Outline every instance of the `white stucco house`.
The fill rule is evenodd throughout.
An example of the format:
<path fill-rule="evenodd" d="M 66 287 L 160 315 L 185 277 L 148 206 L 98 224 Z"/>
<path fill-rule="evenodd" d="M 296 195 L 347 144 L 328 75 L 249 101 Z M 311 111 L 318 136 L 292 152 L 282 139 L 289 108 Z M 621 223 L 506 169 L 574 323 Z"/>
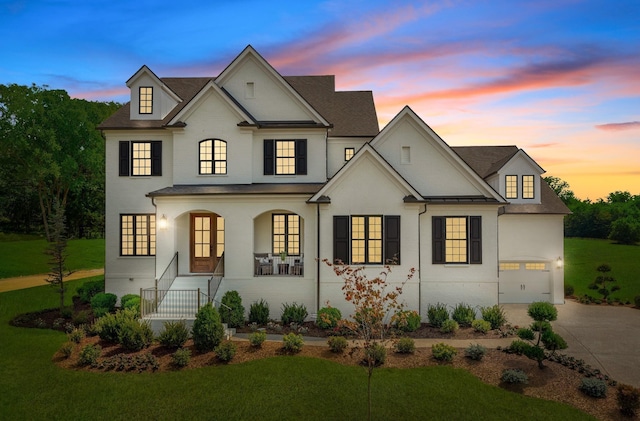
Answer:
<path fill-rule="evenodd" d="M 336 92 L 334 76 L 283 76 L 249 45 L 216 77 L 159 78 L 145 65 L 127 81 L 132 100 L 100 125 L 106 140 L 106 290 L 118 295 L 154 291 L 156 303 L 162 301 L 167 289 L 200 290 L 199 297 L 219 299 L 226 290 L 238 290 L 247 309 L 250 303 L 264 298 L 277 318 L 282 303 L 304 303 L 312 314 L 328 302 L 348 315 L 352 310 L 342 297 L 342 281 L 318 259 L 336 259 L 365 268 L 374 277 L 386 262 L 394 261 L 389 281 L 402 282 L 413 267 L 417 273 L 407 284 L 401 299 L 425 318 L 428 303 L 487 305 L 544 300 L 563 303 L 563 218 L 569 211 L 540 176 L 545 171 L 517 146 L 451 147 L 407 106 L 380 131 L 371 91 Z"/>

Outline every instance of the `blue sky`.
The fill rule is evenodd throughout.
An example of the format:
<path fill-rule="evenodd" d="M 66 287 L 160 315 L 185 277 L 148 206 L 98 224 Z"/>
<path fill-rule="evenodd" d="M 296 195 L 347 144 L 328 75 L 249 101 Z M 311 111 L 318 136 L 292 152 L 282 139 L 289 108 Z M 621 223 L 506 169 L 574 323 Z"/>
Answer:
<path fill-rule="evenodd" d="M 215 76 L 250 43 L 283 75 L 335 74 L 338 90 L 373 90 L 381 127 L 406 105 L 410 106 L 451 145 L 517 145 L 525 149 L 548 173 L 568 181 L 578 197 L 596 199 L 618 189 L 640 195 L 640 1 L 580 1 L 576 0 L 532 1 L 307 1 L 285 2 L 245 1 L 64 1 L 0 0 L 0 83 L 35 84 L 68 91 L 72 96 L 95 100 L 127 101 L 125 81 L 145 63 L 159 76 Z"/>

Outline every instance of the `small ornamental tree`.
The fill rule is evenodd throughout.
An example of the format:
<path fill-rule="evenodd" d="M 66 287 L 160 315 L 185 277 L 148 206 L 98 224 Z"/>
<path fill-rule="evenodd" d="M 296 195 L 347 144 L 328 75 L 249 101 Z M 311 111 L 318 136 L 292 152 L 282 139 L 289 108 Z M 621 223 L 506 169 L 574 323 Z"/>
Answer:
<path fill-rule="evenodd" d="M 412 278 L 415 271 L 413 267 L 404 281 L 394 288 L 390 288 L 387 278 L 391 271 L 391 267 L 386 265 L 383 270 L 376 278 L 371 279 L 365 274 L 364 267 L 355 267 L 341 263 L 333 264 L 324 258 L 324 263 L 333 269 L 334 273 L 345 281 L 342 288 L 346 301 L 354 305 L 353 321 L 348 322 L 349 326 L 363 342 L 364 352 L 364 363 L 367 369 L 368 377 L 368 419 L 371 420 L 371 380 L 374 369 L 380 365 L 381 359 L 380 350 L 384 347 L 391 324 L 391 315 L 397 313 L 402 314 L 403 305 L 399 303 L 399 297 L 406 282 Z"/>
<path fill-rule="evenodd" d="M 559 335 L 553 331 L 550 322 L 557 320 L 557 310 L 550 302 L 532 302 L 528 308 L 528 314 L 534 321 L 529 328 L 522 328 L 517 331 L 517 335 L 522 340 L 517 340 L 512 343 L 511 349 L 526 356 L 531 359 L 536 360 L 540 369 L 544 368 L 543 361 L 548 358 L 548 354 L 544 351 L 550 351 L 552 355 L 556 350 L 566 349 L 567 345 L 564 339 Z"/>
<path fill-rule="evenodd" d="M 611 266 L 607 264 L 602 264 L 595 269 L 599 274 L 593 283 L 589 285 L 590 289 L 596 290 L 604 297 L 602 298 L 606 300 L 611 293 L 616 291 L 621 288 L 617 285 L 609 286 L 610 283 L 616 282 L 616 279 L 608 275 L 611 270 Z"/>
<path fill-rule="evenodd" d="M 49 262 L 51 270 L 45 280 L 59 293 L 60 299 L 59 307 L 61 312 L 64 307 L 64 294 L 66 290 L 63 280 L 71 274 L 66 265 L 66 259 L 68 255 L 66 250 L 67 246 L 65 215 L 64 207 L 56 200 L 54 200 L 48 223 L 50 231 L 50 241 L 46 249 L 45 253 L 50 256 Z"/>

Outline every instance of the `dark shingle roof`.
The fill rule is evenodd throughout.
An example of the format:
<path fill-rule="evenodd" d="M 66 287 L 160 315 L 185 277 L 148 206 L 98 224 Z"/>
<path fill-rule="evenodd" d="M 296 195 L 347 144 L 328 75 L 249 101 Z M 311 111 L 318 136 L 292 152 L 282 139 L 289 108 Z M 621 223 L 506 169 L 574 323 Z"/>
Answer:
<path fill-rule="evenodd" d="M 265 183 L 263 184 L 229 184 L 207 185 L 176 185 L 153 191 L 146 195 L 150 197 L 171 196 L 215 195 L 244 195 L 275 194 L 279 195 L 288 194 L 297 195 L 295 194 L 311 195 L 317 193 L 325 183 Z"/>
<path fill-rule="evenodd" d="M 333 126 L 330 136 L 353 136 L 374 137 L 379 131 L 376 112 L 371 91 L 335 91 L 334 76 L 292 76 L 284 78 L 301 96 Z M 98 129 L 160 129 L 166 126 L 168 122 L 188 104 L 207 83 L 216 78 L 159 78 L 163 82 L 183 100 L 162 120 L 130 120 L 130 103 L 126 104 L 99 125 Z M 307 127 L 323 127 L 316 124 L 308 123 Z M 288 126 L 295 127 L 294 123 Z M 266 127 L 268 122 L 264 122 Z"/>

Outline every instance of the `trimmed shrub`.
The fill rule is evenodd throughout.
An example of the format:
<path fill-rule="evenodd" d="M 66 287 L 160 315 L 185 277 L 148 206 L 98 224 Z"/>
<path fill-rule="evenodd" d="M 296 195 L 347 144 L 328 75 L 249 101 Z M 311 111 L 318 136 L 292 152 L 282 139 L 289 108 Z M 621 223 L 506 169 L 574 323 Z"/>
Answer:
<path fill-rule="evenodd" d="M 66 342 L 60 347 L 60 352 L 63 356 L 66 359 L 70 358 L 73 352 L 74 347 L 74 343 L 70 342 Z"/>
<path fill-rule="evenodd" d="M 592 378 L 583 378 L 579 387 L 580 391 L 589 396 L 596 398 L 602 398 L 606 397 L 607 385 L 605 381 L 600 379 L 591 377 Z"/>
<path fill-rule="evenodd" d="M 286 326 L 292 323 L 302 324 L 308 315 L 308 313 L 305 305 L 303 304 L 299 305 L 295 302 L 291 304 L 287 303 L 283 303 L 281 321 Z"/>
<path fill-rule="evenodd" d="M 105 291 L 105 283 L 104 278 L 100 280 L 88 281 L 84 283 L 78 288 L 76 292 L 78 296 L 83 303 L 90 303 L 92 298 L 97 294 Z"/>
<path fill-rule="evenodd" d="M 236 353 L 237 347 L 235 343 L 231 341 L 224 341 L 216 347 L 215 352 L 216 355 L 219 360 L 226 363 L 232 360 Z"/>
<path fill-rule="evenodd" d="M 135 294 L 128 294 L 121 297 L 121 308 L 124 309 L 131 309 L 139 313 L 140 309 L 140 296 Z"/>
<path fill-rule="evenodd" d="M 283 347 L 285 351 L 292 353 L 297 353 L 301 351 L 303 347 L 304 343 L 302 336 L 294 333 L 290 333 L 283 336 Z"/>
<path fill-rule="evenodd" d="M 204 352 L 213 351 L 222 341 L 224 334 L 224 329 L 218 312 L 210 302 L 198 310 L 192 329 L 192 335 L 195 347 L 200 352 Z"/>
<path fill-rule="evenodd" d="M 117 301 L 117 296 L 114 294 L 101 292 L 97 294 L 91 298 L 91 307 L 95 314 L 97 309 L 102 310 L 106 310 L 106 312 L 111 313 L 115 310 L 115 305 Z"/>
<path fill-rule="evenodd" d="M 443 322 L 439 330 L 443 333 L 455 333 L 459 328 L 458 322 L 455 321 L 455 320 L 449 319 Z"/>
<path fill-rule="evenodd" d="M 478 332 L 485 333 L 485 334 L 489 331 L 491 330 L 491 326 L 490 322 L 483 320 L 477 319 L 479 320 L 476 320 L 472 321 L 471 325 L 474 330 Z"/>
<path fill-rule="evenodd" d="M 160 344 L 169 348 L 181 348 L 185 344 L 189 337 L 190 332 L 184 320 L 178 321 L 167 321 L 163 323 L 163 329 L 158 337 Z"/>
<path fill-rule="evenodd" d="M 470 344 L 465 350 L 465 357 L 469 358 L 473 360 L 478 361 L 482 360 L 482 359 L 487 352 L 487 349 L 483 346 L 479 344 Z"/>
<path fill-rule="evenodd" d="M 528 307 L 528 315 L 535 321 L 546 321 L 548 322 L 557 320 L 557 310 L 554 305 L 548 302 L 542 301 L 532 302 Z"/>
<path fill-rule="evenodd" d="M 441 361 L 451 362 L 457 353 L 457 351 L 454 347 L 444 343 L 437 343 L 432 346 L 432 355 L 436 360 Z"/>
<path fill-rule="evenodd" d="M 80 352 L 78 361 L 80 365 L 95 365 L 101 353 L 101 349 L 100 345 L 87 345 L 82 348 Z"/>
<path fill-rule="evenodd" d="M 617 388 L 616 399 L 621 413 L 626 416 L 630 417 L 634 417 L 637 411 L 640 407 L 640 390 L 632 386 L 625 384 L 620 384 Z"/>
<path fill-rule="evenodd" d="M 75 328 L 69 333 L 68 332 L 68 337 L 71 342 L 78 344 L 85 338 L 85 332 L 83 329 Z"/>
<path fill-rule="evenodd" d="M 331 336 L 328 340 L 327 342 L 331 352 L 336 353 L 342 353 L 347 348 L 348 344 L 347 340 L 345 337 L 341 336 Z"/>
<path fill-rule="evenodd" d="M 498 329 L 503 326 L 506 322 L 506 317 L 504 313 L 504 309 L 500 306 L 496 304 L 496 305 L 489 307 L 481 307 L 480 312 L 481 310 L 482 319 L 489 322 L 491 325 L 491 329 Z"/>
<path fill-rule="evenodd" d="M 406 337 L 405 337 L 398 340 L 395 345 L 395 349 L 397 353 L 408 354 L 413 354 L 415 351 L 415 342 L 412 338 Z"/>
<path fill-rule="evenodd" d="M 449 314 L 447 308 L 445 304 L 438 303 L 434 305 L 429 304 L 427 308 L 427 315 L 429 323 L 433 326 L 439 328 L 441 327 L 443 322 L 449 319 Z"/>
<path fill-rule="evenodd" d="M 171 358 L 174 365 L 178 367 L 185 367 L 189 364 L 191 355 L 190 349 L 180 348 L 173 353 Z"/>
<path fill-rule="evenodd" d="M 119 343 L 127 350 L 134 351 L 139 351 L 150 346 L 154 338 L 154 334 L 149 321 L 142 321 L 135 319 L 131 320 L 127 320 L 121 324 L 118 334 Z"/>
<path fill-rule="evenodd" d="M 72 316 L 72 321 L 73 325 L 78 326 L 89 323 L 89 312 L 85 310 L 81 310 L 76 313 Z"/>
<path fill-rule="evenodd" d="M 245 310 L 243 306 L 241 297 L 237 291 L 233 290 L 225 293 L 221 301 L 220 312 L 222 322 L 227 324 L 230 327 L 240 327 L 244 325 L 244 312 Z M 225 306 L 230 308 L 223 307 Z"/>
<path fill-rule="evenodd" d="M 520 339 L 512 341 L 512 342 L 508 348 L 508 352 L 513 353 L 520 355 L 524 354 L 526 350 L 529 346 L 529 344 Z"/>
<path fill-rule="evenodd" d="M 458 303 L 454 308 L 450 317 L 457 322 L 460 326 L 465 327 L 471 326 L 472 323 L 475 319 L 475 310 L 471 306 L 464 303 Z"/>
<path fill-rule="evenodd" d="M 374 366 L 374 367 L 378 367 L 384 364 L 386 360 L 386 349 L 383 345 L 376 342 L 377 343 L 372 343 L 364 349 L 364 355 L 363 364 L 368 366 L 370 364 Z"/>
<path fill-rule="evenodd" d="M 269 304 L 262 299 L 258 302 L 251 303 L 249 314 L 249 323 L 256 323 L 259 325 L 266 325 L 269 320 Z"/>
<path fill-rule="evenodd" d="M 132 310 L 120 310 L 115 313 L 109 313 L 98 319 L 94 325 L 95 329 L 102 340 L 113 343 L 119 343 L 119 332 L 123 324 L 131 320 L 137 321 L 137 314 Z"/>
<path fill-rule="evenodd" d="M 261 347 L 267 336 L 265 332 L 257 331 L 250 334 L 249 333 L 248 339 L 252 347 Z"/>
<path fill-rule="evenodd" d="M 341 313 L 339 309 L 332 307 L 328 306 L 321 308 L 318 312 L 316 322 L 317 326 L 322 329 L 331 329 L 335 328 L 342 317 Z"/>
<path fill-rule="evenodd" d="M 418 312 L 414 310 L 407 310 L 405 311 L 400 311 L 395 314 L 393 318 L 393 322 L 396 328 L 404 332 L 413 332 L 419 329 L 421 325 L 421 318 Z"/>
<path fill-rule="evenodd" d="M 501 381 L 505 383 L 514 384 L 528 384 L 528 377 L 526 373 L 519 369 L 504 369 L 501 376 Z"/>

